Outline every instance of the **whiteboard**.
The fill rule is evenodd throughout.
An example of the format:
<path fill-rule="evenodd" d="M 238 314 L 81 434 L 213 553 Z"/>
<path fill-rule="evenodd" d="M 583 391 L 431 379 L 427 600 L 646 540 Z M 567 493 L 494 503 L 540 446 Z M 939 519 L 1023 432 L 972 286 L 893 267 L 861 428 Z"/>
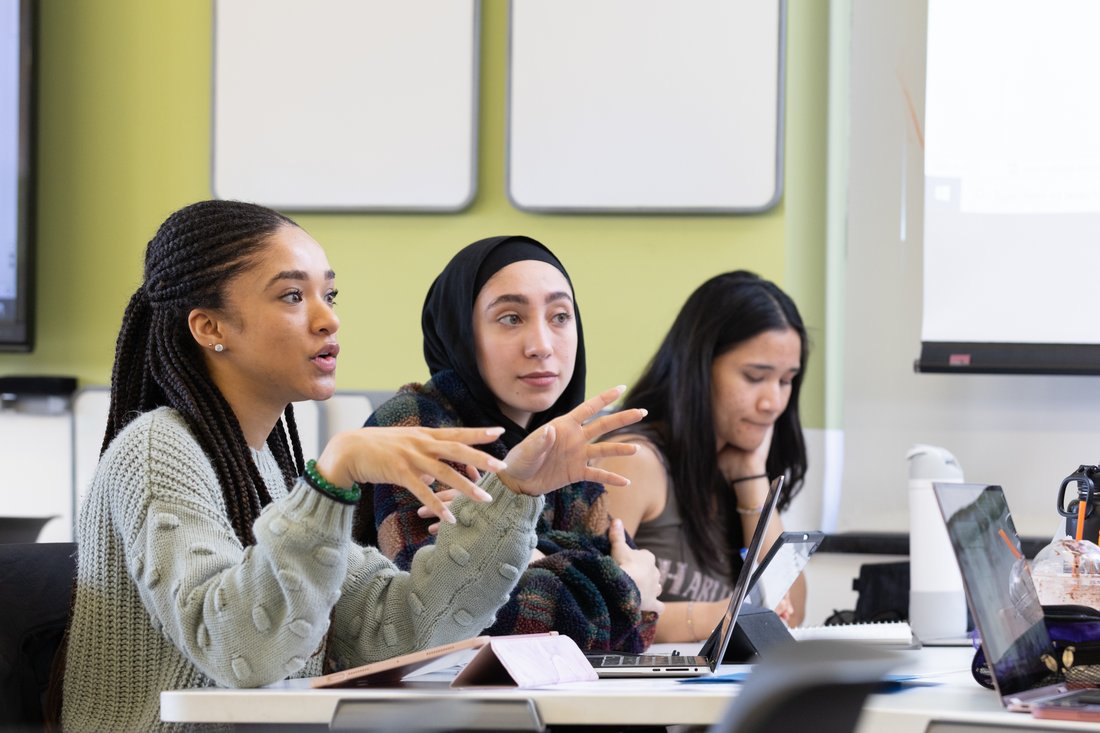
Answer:
<path fill-rule="evenodd" d="M 215 197 L 253 201 L 277 208 L 297 210 L 400 210 L 457 211 L 469 206 L 475 195 L 480 4 L 477 0 L 216 0 L 214 21 L 213 144 L 212 187 Z"/>
<path fill-rule="evenodd" d="M 769 209 L 781 195 L 785 22 L 786 0 L 512 0 L 510 21 L 507 190 L 516 207 L 534 211 L 751 212 Z"/>

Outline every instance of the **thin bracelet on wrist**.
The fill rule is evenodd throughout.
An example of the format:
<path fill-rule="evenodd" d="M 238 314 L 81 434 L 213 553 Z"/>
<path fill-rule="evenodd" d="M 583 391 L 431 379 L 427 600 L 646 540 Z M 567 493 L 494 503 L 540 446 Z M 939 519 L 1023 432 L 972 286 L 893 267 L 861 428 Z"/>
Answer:
<path fill-rule="evenodd" d="M 340 487 L 332 483 L 323 477 L 318 470 L 314 459 L 310 459 L 306 464 L 303 480 L 314 489 L 340 503 L 351 505 L 357 504 L 361 496 L 361 487 L 356 483 L 349 489 Z"/>
<path fill-rule="evenodd" d="M 769 478 L 766 473 L 757 474 L 739 477 L 729 481 L 729 487 L 732 489 L 736 484 L 749 481 Z M 739 503 L 736 507 L 737 513 L 743 515 L 752 515 L 762 513 L 763 508 L 763 504 L 756 506 L 741 506 Z"/>
<path fill-rule="evenodd" d="M 744 476 L 733 479 L 728 482 L 731 487 L 738 483 L 760 479 L 767 479 L 768 475 L 764 472 L 759 474 Z"/>

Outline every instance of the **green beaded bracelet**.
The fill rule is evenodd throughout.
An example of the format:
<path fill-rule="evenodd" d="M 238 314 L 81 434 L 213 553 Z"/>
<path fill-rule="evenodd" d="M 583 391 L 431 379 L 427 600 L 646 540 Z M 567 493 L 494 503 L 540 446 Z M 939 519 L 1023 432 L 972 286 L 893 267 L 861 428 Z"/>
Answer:
<path fill-rule="evenodd" d="M 340 503 L 352 505 L 359 502 L 361 495 L 361 488 L 358 483 L 349 489 L 342 488 L 330 482 L 321 475 L 317 469 L 315 460 L 311 459 L 306 463 L 305 472 L 303 478 L 310 486 Z"/>

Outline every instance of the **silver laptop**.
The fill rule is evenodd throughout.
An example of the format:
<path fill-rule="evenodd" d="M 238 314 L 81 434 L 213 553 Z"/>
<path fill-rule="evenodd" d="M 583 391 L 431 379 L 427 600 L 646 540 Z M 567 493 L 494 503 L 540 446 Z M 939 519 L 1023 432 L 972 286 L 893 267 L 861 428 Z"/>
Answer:
<path fill-rule="evenodd" d="M 753 537 L 747 548 L 742 568 L 733 589 L 727 610 L 712 634 L 712 638 L 718 639 L 720 643 L 704 645 L 705 654 L 692 655 L 642 654 L 627 654 L 611 652 L 590 652 L 585 655 L 601 677 L 687 677 L 711 674 L 720 664 L 735 627 L 739 612 L 747 594 L 751 578 L 757 562 L 765 533 L 785 479 L 782 475 L 773 480 L 757 523 Z"/>
<path fill-rule="evenodd" d="M 1063 680 L 1049 669 L 1042 658 L 1053 650 L 1040 602 L 1002 488 L 998 485 L 934 483 L 934 488 L 958 562 L 970 611 L 979 634 L 990 674 L 1004 706 L 1011 711 L 1030 712 L 1037 717 L 1059 717 L 1100 721 L 1100 689 L 1069 690 Z"/>

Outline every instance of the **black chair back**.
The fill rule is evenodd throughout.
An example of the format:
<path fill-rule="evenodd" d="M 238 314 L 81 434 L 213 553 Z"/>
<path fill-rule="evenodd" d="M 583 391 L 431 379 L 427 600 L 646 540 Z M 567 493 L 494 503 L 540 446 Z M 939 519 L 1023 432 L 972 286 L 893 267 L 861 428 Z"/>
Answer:
<path fill-rule="evenodd" d="M 72 543 L 31 543 L 27 544 L 0 544 L 0 731 L 40 730 L 44 719 L 43 706 L 53 660 L 63 637 L 69 615 L 75 572 L 76 546 Z"/>
<path fill-rule="evenodd" d="M 807 640 L 782 645 L 762 656 L 740 692 L 735 696 L 722 719 L 709 729 L 709 733 L 776 733 L 780 731 L 812 730 L 816 733 L 850 733 L 855 730 L 865 699 L 882 681 L 888 672 L 901 661 L 899 655 L 883 650 L 850 642 Z"/>

